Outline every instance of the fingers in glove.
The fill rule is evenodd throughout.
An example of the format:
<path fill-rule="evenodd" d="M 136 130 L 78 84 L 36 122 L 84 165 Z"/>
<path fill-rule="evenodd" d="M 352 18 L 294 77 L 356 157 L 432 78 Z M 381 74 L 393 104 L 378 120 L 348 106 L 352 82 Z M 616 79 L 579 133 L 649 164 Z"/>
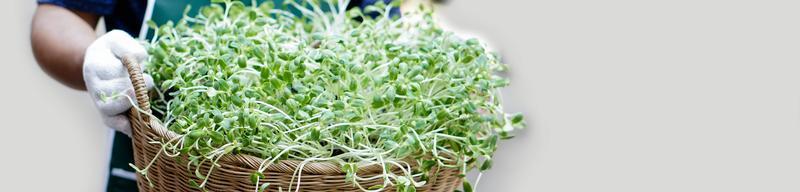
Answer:
<path fill-rule="evenodd" d="M 95 101 L 98 108 L 102 114 L 109 116 L 123 113 L 132 107 L 132 100 L 135 101 L 135 97 L 132 85 L 130 80 L 126 78 L 127 79 L 116 79 L 99 82 L 96 88 L 97 99 Z"/>
<path fill-rule="evenodd" d="M 104 50 L 100 50 L 94 58 L 89 58 L 84 65 L 84 74 L 90 77 L 84 77 L 87 78 L 96 78 L 100 80 L 111 80 L 125 78 L 129 78 L 127 70 L 122 64 L 120 60 L 115 57 L 110 51 Z"/>
<path fill-rule="evenodd" d="M 104 124 L 109 127 L 113 129 L 121 132 L 129 136 L 129 138 L 132 134 L 130 122 L 127 116 L 123 114 L 119 115 L 109 116 L 104 117 Z"/>
<path fill-rule="evenodd" d="M 84 70 L 89 70 L 84 72 L 85 76 L 83 77 L 88 81 L 105 81 L 119 79 L 129 79 L 130 77 L 127 69 L 123 67 L 121 62 L 115 58 L 113 59 L 107 60 L 103 63 L 90 63 L 96 61 L 88 61 L 86 65 Z M 146 84 L 147 89 L 151 89 L 154 85 L 153 77 L 148 74 L 144 74 L 143 77 Z M 109 54 L 107 56 L 113 57 L 113 55 Z M 101 60 L 96 62 L 102 62 Z"/>
<path fill-rule="evenodd" d="M 141 64 L 146 60 L 148 56 L 145 48 L 135 39 L 125 32 L 120 30 L 112 30 L 103 36 L 114 40 L 108 41 L 108 46 L 109 48 L 117 58 L 121 58 L 127 55 L 133 55 L 137 62 Z M 144 65 L 140 65 L 143 71 L 144 69 Z"/>

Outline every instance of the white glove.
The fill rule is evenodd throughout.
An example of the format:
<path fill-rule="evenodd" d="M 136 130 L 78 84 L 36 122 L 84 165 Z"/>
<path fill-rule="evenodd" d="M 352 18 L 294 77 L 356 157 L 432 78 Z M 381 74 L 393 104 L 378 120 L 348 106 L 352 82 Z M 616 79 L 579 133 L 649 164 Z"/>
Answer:
<path fill-rule="evenodd" d="M 104 124 L 131 137 L 131 125 L 125 113 L 132 107 L 132 101 L 135 101 L 135 94 L 126 68 L 121 62 L 121 58 L 126 55 L 133 55 L 137 62 L 141 63 L 147 59 L 148 55 L 145 49 L 140 43 L 125 32 L 118 30 L 113 30 L 100 37 L 91 44 L 87 49 L 85 53 L 83 67 L 83 75 L 87 90 L 91 97 L 96 107 L 103 116 Z M 153 84 L 152 76 L 145 74 L 144 78 L 148 89 L 152 88 Z M 142 65 L 142 71 L 144 71 L 144 65 Z"/>

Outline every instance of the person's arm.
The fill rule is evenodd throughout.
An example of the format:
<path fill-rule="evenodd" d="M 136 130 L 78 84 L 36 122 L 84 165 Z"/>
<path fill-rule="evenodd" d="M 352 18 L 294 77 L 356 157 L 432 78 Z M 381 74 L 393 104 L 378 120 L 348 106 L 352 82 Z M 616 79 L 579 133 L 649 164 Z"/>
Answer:
<path fill-rule="evenodd" d="M 142 44 L 125 32 L 120 30 L 112 30 L 97 38 L 94 28 L 98 21 L 99 15 L 108 14 L 110 8 L 107 4 L 95 5 L 93 13 L 82 12 L 77 10 L 61 7 L 61 5 L 87 9 L 88 1 L 78 1 L 40 0 L 32 24 L 31 41 L 33 52 L 39 64 L 43 70 L 55 79 L 72 88 L 80 90 L 86 90 L 101 114 L 106 125 L 131 136 L 130 124 L 125 113 L 131 108 L 132 102 L 127 98 L 134 98 L 133 87 L 126 69 L 120 59 L 129 56 L 141 64 L 148 56 Z M 148 88 L 153 86 L 152 79 L 149 75 L 144 74 L 144 79 Z"/>
<path fill-rule="evenodd" d="M 43 70 L 53 78 L 70 87 L 75 89 L 82 90 L 86 89 L 83 78 L 82 68 L 86 49 L 97 38 L 94 29 L 99 19 L 98 15 L 77 11 L 70 10 L 62 7 L 48 4 L 40 4 L 37 8 L 31 24 L 31 43 L 34 55 L 38 63 Z"/>

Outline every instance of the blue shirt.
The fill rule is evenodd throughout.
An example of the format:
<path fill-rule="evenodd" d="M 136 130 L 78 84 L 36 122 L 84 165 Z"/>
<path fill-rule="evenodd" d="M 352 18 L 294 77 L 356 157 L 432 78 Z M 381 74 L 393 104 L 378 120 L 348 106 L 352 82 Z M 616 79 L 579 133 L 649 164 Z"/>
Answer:
<path fill-rule="evenodd" d="M 104 17 L 106 29 L 109 30 L 117 29 L 125 31 L 135 37 L 139 35 L 144 16 L 146 10 L 147 0 L 37 0 L 39 4 L 51 4 L 63 7 L 68 9 L 95 14 Z M 380 0 L 351 0 L 349 8 L 357 6 L 361 8 L 373 4 Z M 399 15 L 399 9 L 392 9 L 390 15 Z M 390 2 L 393 0 L 382 0 L 385 2 Z M 174 10 L 180 12 L 184 10 Z"/>

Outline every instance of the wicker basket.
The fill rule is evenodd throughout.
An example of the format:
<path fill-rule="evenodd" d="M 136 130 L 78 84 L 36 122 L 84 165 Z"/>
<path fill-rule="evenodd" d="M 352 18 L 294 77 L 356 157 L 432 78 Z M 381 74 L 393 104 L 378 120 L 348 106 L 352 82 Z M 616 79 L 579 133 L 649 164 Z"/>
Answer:
<path fill-rule="evenodd" d="M 137 167 L 142 168 L 153 162 L 147 171 L 150 183 L 139 174 L 138 185 L 140 191 L 200 191 L 188 184 L 189 179 L 200 180 L 191 172 L 197 167 L 188 167 L 186 157 L 180 156 L 173 158 L 162 154 L 155 159 L 161 149 L 161 145 L 151 142 L 155 141 L 164 142 L 176 137 L 177 134 L 167 129 L 154 120 L 132 108 L 129 114 L 133 131 L 134 163 Z M 337 164 L 330 162 L 320 162 L 308 163 L 303 167 L 301 177 L 292 177 L 301 162 L 286 160 L 269 165 L 263 173 L 264 177 L 259 182 L 270 183 L 267 191 L 297 191 L 362 191 L 353 184 L 345 181 L 345 174 Z M 263 159 L 249 155 L 239 154 L 237 155 L 225 155 L 218 162 L 219 166 L 214 167 L 204 188 L 209 191 L 254 191 L 256 186 L 249 178 L 258 168 Z M 433 169 L 438 171 L 432 174 L 424 186 L 416 189 L 420 191 L 450 192 L 455 189 L 460 181 L 458 170 L 450 169 Z M 139 65 L 132 57 L 123 57 L 122 61 L 130 75 L 139 107 L 146 112 L 150 112 L 149 98 Z M 382 167 L 377 165 L 359 167 L 357 174 L 364 178 L 370 177 L 382 173 Z M 377 179 L 358 182 L 365 188 L 383 183 L 383 179 Z M 203 164 L 200 169 L 205 173 L 210 168 L 210 164 Z M 394 187 L 388 187 L 385 191 L 394 191 Z"/>

